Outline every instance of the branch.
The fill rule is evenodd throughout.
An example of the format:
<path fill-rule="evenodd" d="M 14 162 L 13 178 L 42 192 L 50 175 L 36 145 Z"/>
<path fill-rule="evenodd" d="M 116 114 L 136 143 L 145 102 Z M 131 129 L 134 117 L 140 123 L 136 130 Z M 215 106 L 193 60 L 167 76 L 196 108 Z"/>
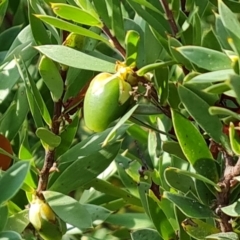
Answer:
<path fill-rule="evenodd" d="M 225 213 L 221 211 L 221 208 L 228 205 L 229 203 L 231 187 L 233 186 L 232 183 L 234 176 L 239 175 L 240 171 L 240 159 L 234 167 L 233 157 L 228 154 L 225 152 L 223 152 L 223 156 L 225 163 L 225 167 L 224 171 L 223 176 L 219 182 L 218 184 L 221 188 L 221 192 L 218 192 L 216 198 L 217 201 L 216 212 L 220 219 L 219 223 L 219 227 L 221 231 L 222 232 L 226 232 L 233 231 L 232 226 L 230 222 L 230 216 L 226 215 Z"/>
<path fill-rule="evenodd" d="M 164 10 L 167 17 L 167 19 L 170 25 L 172 32 L 172 33 L 175 38 L 178 32 L 178 27 L 174 18 L 173 13 L 170 9 L 167 0 L 159 0 Z"/>
<path fill-rule="evenodd" d="M 115 48 L 120 52 L 123 57 L 124 59 L 126 55 L 126 51 L 125 50 L 121 45 L 115 36 L 113 36 L 108 27 L 103 23 L 102 31 L 105 33 L 112 42 Z"/>
<path fill-rule="evenodd" d="M 38 187 L 37 188 L 36 193 L 39 198 L 43 198 L 42 193 L 42 191 L 46 191 L 47 187 L 49 176 L 53 167 L 54 167 L 55 161 L 55 149 L 52 150 L 48 149 L 46 150 L 45 151 L 45 158 L 43 167 L 40 172 L 39 175 Z M 60 119 L 62 112 L 62 100 L 64 95 L 64 91 L 60 100 L 59 98 L 59 101 L 54 103 L 54 111 L 52 121 L 51 131 L 56 135 L 59 135 L 59 132 L 61 121 L 58 120 Z M 64 82 L 66 78 L 66 71 L 61 71 L 61 75 L 63 79 Z"/>

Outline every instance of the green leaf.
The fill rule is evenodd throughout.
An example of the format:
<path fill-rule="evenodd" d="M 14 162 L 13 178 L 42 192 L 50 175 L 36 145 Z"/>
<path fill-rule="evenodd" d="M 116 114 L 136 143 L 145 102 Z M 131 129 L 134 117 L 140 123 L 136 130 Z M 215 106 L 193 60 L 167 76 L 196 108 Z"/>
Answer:
<path fill-rule="evenodd" d="M 229 216 L 234 217 L 239 217 L 240 215 L 240 200 L 238 199 L 237 201 L 232 204 L 228 205 L 229 206 L 223 207 L 221 209 L 222 211 Z"/>
<path fill-rule="evenodd" d="M 193 164 L 199 159 L 203 158 L 207 158 L 211 159 L 212 157 L 211 152 L 210 152 L 206 143 L 203 137 L 197 129 L 191 122 L 176 111 L 172 110 L 172 116 L 174 128 L 180 145 L 183 152 L 186 157 L 191 164 Z"/>
<path fill-rule="evenodd" d="M 209 113 L 209 108 L 210 106 L 193 92 L 183 86 L 179 86 L 178 90 L 180 98 L 181 99 L 183 104 L 187 110 L 194 119 L 209 136 L 219 143 L 221 142 L 222 134 L 223 136 L 222 129 L 222 124 L 220 120 L 217 116 L 214 116 Z"/>
<path fill-rule="evenodd" d="M 28 209 L 26 209 L 19 212 L 8 217 L 8 219 L 4 229 L 6 231 L 14 231 L 20 234 L 22 233 L 29 223 L 28 213 Z"/>
<path fill-rule="evenodd" d="M 226 55 L 223 53 L 213 50 L 202 47 L 192 46 L 185 46 L 175 49 L 191 62 L 195 64 L 199 67 L 210 71 L 215 71 L 220 70 L 229 69 L 232 67 L 232 63 L 230 58 Z"/>
<path fill-rule="evenodd" d="M 159 233 L 162 238 L 165 239 L 172 239 L 170 238 L 174 236 L 174 231 L 170 223 L 162 209 L 159 207 L 158 203 L 149 196 L 148 193 L 150 185 L 147 183 L 141 182 L 138 184 L 138 188 L 141 201 L 146 213 L 147 213 L 149 217 L 152 221 L 156 229 Z"/>
<path fill-rule="evenodd" d="M 138 72 L 136 72 L 138 76 L 143 76 L 147 73 L 159 68 L 167 68 L 165 67 L 170 66 L 176 63 L 175 61 L 166 61 L 162 62 L 159 62 L 147 65 L 138 70 L 136 71 Z"/>
<path fill-rule="evenodd" d="M 99 220 L 104 221 L 111 215 L 111 211 L 109 211 L 109 210 L 98 205 L 89 204 L 85 204 L 83 205 L 90 215 L 93 223 L 95 221 L 97 220 L 98 222 Z"/>
<path fill-rule="evenodd" d="M 158 9 L 159 8 L 157 8 L 152 4 L 149 2 L 145 0 L 131 0 L 129 1 L 135 2 L 151 10 L 152 10 L 157 13 L 162 14 Z"/>
<path fill-rule="evenodd" d="M 112 0 L 111 2 L 112 6 L 111 5 L 112 10 L 112 14 L 111 18 L 112 24 L 112 29 L 114 33 L 114 34 L 120 43 L 124 43 L 125 34 L 124 25 L 123 17 L 122 13 L 121 4 L 123 4 L 119 1 Z"/>
<path fill-rule="evenodd" d="M 37 105 L 39 110 L 42 117 L 49 126 L 51 125 L 51 118 L 47 108 L 43 99 L 35 83 L 26 66 L 26 65 L 22 59 L 20 59 L 17 66 L 22 79 L 24 82 L 25 86 L 28 91 L 30 90 L 28 86 L 26 85 L 28 85 L 27 81 L 29 81 L 31 88 L 31 93 L 29 91 L 28 96 L 28 100 L 31 100 L 30 99 L 30 93 L 34 99 L 35 100 L 35 104 L 33 105 Z M 30 101 L 29 101 L 29 105 L 31 104 Z"/>
<path fill-rule="evenodd" d="M 240 38 L 240 27 L 239 22 L 237 16 L 233 13 L 231 11 L 223 2 L 224 1 L 219 0 L 218 3 L 218 7 L 221 19 L 228 32 L 230 32 L 230 35 L 235 36 L 236 36 L 239 41 Z"/>
<path fill-rule="evenodd" d="M 212 234 L 206 237 L 206 239 L 215 240 L 239 240 L 238 234 L 233 232 L 222 232 L 220 233 Z"/>
<path fill-rule="evenodd" d="M 54 212 L 65 222 L 70 224 L 80 229 L 92 228 L 92 222 L 91 217 L 89 213 L 86 209 L 84 205 L 82 205 L 77 201 L 74 199 L 70 197 L 57 192 L 49 191 L 44 191 L 43 194 L 46 200 Z"/>
<path fill-rule="evenodd" d="M 190 236 L 185 232 L 181 224 L 179 224 L 179 228 L 178 233 L 179 239 L 190 240 L 191 240 Z M 174 208 L 176 219 L 179 222 L 177 223 L 181 223 L 184 219 L 185 221 L 186 217 L 176 206 L 175 204 Z"/>
<path fill-rule="evenodd" d="M 231 147 L 233 151 L 236 155 L 240 155 L 240 140 L 239 131 L 240 130 L 236 131 L 234 124 L 231 122 L 229 126 L 229 135 Z"/>
<path fill-rule="evenodd" d="M 104 141 L 102 145 L 102 146 L 106 146 L 110 141 L 114 134 L 117 130 L 118 129 L 128 120 L 137 108 L 138 106 L 138 104 L 137 104 L 134 106 L 122 117 L 121 118 L 118 122 L 112 129 Z"/>
<path fill-rule="evenodd" d="M 15 240 L 22 240 L 22 239 L 21 235 L 13 231 L 2 231 L 4 232 L 0 232 L 0 239 Z"/>
<path fill-rule="evenodd" d="M 205 91 L 205 92 L 215 94 L 221 94 L 230 90 L 231 90 L 231 87 L 225 82 L 221 83 L 217 83 L 206 88 Z"/>
<path fill-rule="evenodd" d="M 233 69 L 225 69 L 227 70 L 223 70 L 215 71 L 207 73 L 201 74 L 197 76 L 192 78 L 189 82 L 190 83 L 212 83 L 224 81 L 228 79 L 229 79 L 230 75 L 235 73 L 234 72 Z"/>
<path fill-rule="evenodd" d="M 51 92 L 53 97 L 53 100 L 56 102 L 61 98 L 63 91 L 64 86 L 63 81 L 58 68 L 56 64 L 50 59 L 44 56 L 43 55 L 39 64 L 39 72 L 43 80 L 48 88 Z"/>
<path fill-rule="evenodd" d="M 154 240 L 159 240 L 163 239 L 161 238 L 156 230 L 150 229 L 144 228 L 146 229 L 140 229 L 132 232 L 131 235 L 131 239 L 134 240 L 145 240 L 149 239 Z"/>
<path fill-rule="evenodd" d="M 125 40 L 126 50 L 126 65 L 129 66 L 136 66 L 138 49 L 140 37 L 139 33 L 135 31 L 131 30 L 127 32 Z"/>
<path fill-rule="evenodd" d="M 222 47 L 224 48 L 222 49 L 226 49 L 231 50 L 231 48 L 228 42 L 229 34 L 226 29 L 221 18 L 218 14 L 215 13 L 215 17 L 216 19 L 215 23 L 216 35 L 217 35 Z"/>
<path fill-rule="evenodd" d="M 90 26 L 97 26 L 101 28 L 103 25 L 101 21 L 94 16 L 92 15 L 88 12 L 79 8 L 70 5 L 58 3 L 52 3 L 51 6 L 54 13 L 58 16 L 64 19 L 72 21 L 78 23 Z"/>
<path fill-rule="evenodd" d="M 168 39 L 168 45 L 171 52 L 172 57 L 173 55 L 174 60 L 175 60 L 183 65 L 188 69 L 190 70 L 194 69 L 194 68 L 191 62 L 178 51 L 176 50 L 180 47 L 182 47 L 181 41 L 180 43 L 176 38 L 172 37 L 169 36 Z"/>
<path fill-rule="evenodd" d="M 35 13 L 33 8 L 29 0 L 28 5 L 28 16 L 30 24 L 33 37 L 37 45 L 50 44 L 51 42 L 49 35 L 41 20 L 37 18 L 34 14 Z"/>
<path fill-rule="evenodd" d="M 220 230 L 214 226 L 211 225 L 199 219 L 187 219 L 182 222 L 183 229 L 189 234 L 189 235 L 195 239 L 201 240 L 212 234 L 218 233 Z"/>
<path fill-rule="evenodd" d="M 73 161 L 70 166 L 61 171 L 61 173 L 55 181 L 49 186 L 49 190 L 56 191 L 63 193 L 68 193 L 88 183 L 95 178 L 102 172 L 106 169 L 116 156 L 118 152 L 122 142 L 115 142 L 114 144 L 108 145 L 100 150 L 91 154 L 91 155 L 84 157 L 81 153 L 81 148 L 79 150 L 77 158 L 75 158 L 68 152 L 68 157 Z"/>
<path fill-rule="evenodd" d="M 221 46 L 217 37 L 212 29 L 210 29 L 204 36 L 202 41 L 203 41 L 202 45 L 203 47 L 218 51 L 222 51 Z"/>
<path fill-rule="evenodd" d="M 111 196 L 115 196 L 116 197 L 124 200 L 124 202 L 138 206 L 142 207 L 141 206 L 141 203 L 139 199 L 133 195 L 128 192 L 130 191 L 127 191 L 121 188 L 117 188 L 112 184 L 106 181 L 97 178 L 88 183 L 83 187 L 87 189 L 91 187 L 93 188 L 97 191 L 104 193 Z"/>
<path fill-rule="evenodd" d="M 160 98 L 159 100 L 162 105 L 165 105 L 168 98 L 168 94 L 169 90 L 168 88 L 169 76 L 169 69 L 168 67 L 165 67 L 161 68 L 155 69 L 154 74 L 154 78 L 157 88 L 158 96 L 160 96 Z"/>
<path fill-rule="evenodd" d="M 115 71 L 115 64 L 106 61 L 90 56 L 89 55 L 65 46 L 55 45 L 45 45 L 37 47 L 36 47 L 39 51 L 51 59 L 62 64 L 72 67 L 83 69 L 91 70 L 101 72 L 107 72 L 114 73 Z"/>
<path fill-rule="evenodd" d="M 237 75 L 230 75 L 230 79 L 227 82 L 233 90 L 235 92 L 236 98 L 239 104 L 240 102 L 240 77 Z"/>
<path fill-rule="evenodd" d="M 60 144 L 56 149 L 56 155 L 57 157 L 63 154 L 68 150 L 71 145 L 73 141 L 75 136 L 78 129 L 79 121 L 79 117 L 77 113 L 76 115 L 71 123 L 68 125 L 66 127 L 61 133 L 60 135 L 61 139 L 61 143 Z"/>
<path fill-rule="evenodd" d="M 8 6 L 8 2 L 10 1 L 7 0 L 2 0 L 0 3 L 0 17 L 1 15 L 0 20 L 0 26 L 1 26 L 4 19 L 5 14 Z"/>
<path fill-rule="evenodd" d="M 50 16 L 42 15 L 34 15 L 36 16 L 40 19 L 46 23 L 51 25 L 55 27 L 69 32 L 73 32 L 77 34 L 81 35 L 95 39 L 97 39 L 109 45 L 109 42 L 103 37 L 87 29 L 77 25 L 75 25 L 66 21 Z"/>
<path fill-rule="evenodd" d="M 99 16 L 103 21 L 105 25 L 109 28 L 111 28 L 111 23 L 107 7 L 107 3 L 102 1 L 101 2 L 98 0 L 93 0 L 93 2 L 98 14 L 99 14 Z"/>
<path fill-rule="evenodd" d="M 137 14 L 143 18 L 148 24 L 156 30 L 160 37 L 163 44 L 167 45 L 167 41 L 164 36 L 166 36 L 166 30 L 159 21 L 155 18 L 143 8 L 139 2 L 138 0 L 137 3 L 133 0 L 127 0 L 127 1 L 131 7 L 135 10 Z M 159 19 L 161 15 L 159 13 Z"/>
<path fill-rule="evenodd" d="M 187 160 L 178 142 L 170 141 L 164 141 L 162 145 L 162 150 L 170 154 L 175 155 L 175 156 L 184 160 Z"/>
<path fill-rule="evenodd" d="M 29 108 L 25 91 L 24 86 L 21 86 L 17 91 L 14 100 L 2 117 L 0 121 L 0 132 L 4 134 L 10 141 L 14 138 L 19 131 L 29 111 Z M 13 125 L 13 121 L 14 119 L 14 123 Z"/>
<path fill-rule="evenodd" d="M 33 94 L 30 89 L 29 85 L 25 82 L 24 81 L 26 92 L 27 97 L 29 106 L 33 119 L 35 123 L 36 127 L 40 127 L 44 126 L 42 119 L 42 117 L 36 102 Z M 23 78 L 22 74 L 20 72 L 21 77 Z"/>
<path fill-rule="evenodd" d="M 6 224 L 8 217 L 8 209 L 7 205 L 1 205 L 0 208 L 0 220 L 1 218 L 0 225 L 0 232 L 3 230 Z"/>
<path fill-rule="evenodd" d="M 36 133 L 37 137 L 38 137 L 52 149 L 53 147 L 53 149 L 57 147 L 58 147 L 61 142 L 61 137 L 57 135 L 56 135 L 52 132 L 49 130 L 45 128 L 38 128 L 36 131 Z"/>
<path fill-rule="evenodd" d="M 211 185 L 216 189 L 219 191 L 221 191 L 220 187 L 214 182 L 207 178 L 201 175 L 191 172 L 187 170 L 183 170 L 172 167 L 170 167 L 165 170 L 165 173 L 169 172 L 168 171 L 177 173 L 178 175 L 182 175 L 195 178 L 196 179 L 200 180 L 205 183 Z M 212 170 L 212 169 L 209 165 L 208 168 L 209 168 L 211 172 Z M 182 179 L 180 182 L 184 183 L 184 182 Z"/>
<path fill-rule="evenodd" d="M 194 199 L 177 194 L 172 193 L 164 191 L 163 196 L 161 197 L 166 198 L 176 205 L 186 216 L 194 218 L 207 218 L 214 217 L 214 211 L 209 208 L 209 207 L 204 205 L 200 203 Z"/>
<path fill-rule="evenodd" d="M 29 171 L 30 163 L 29 161 L 20 161 L 22 162 L 18 162 L 9 168 L 5 173 L 0 179 L 0 189 L 4 189 L 1 194 L 0 197 L 0 204 L 5 202 L 9 200 L 16 194 L 23 184 L 23 183 L 28 172 Z M 7 185 L 7 189 L 6 187 Z"/>
<path fill-rule="evenodd" d="M 174 168 L 168 167 L 164 172 L 164 176 L 166 181 L 170 187 L 174 188 L 179 191 L 186 194 L 187 193 L 190 191 L 194 191 L 194 184 L 193 180 L 190 176 L 179 174 L 179 173 L 176 168 Z"/>
<path fill-rule="evenodd" d="M 209 109 L 209 113 L 212 115 L 218 115 L 222 117 L 224 116 L 231 117 L 235 119 L 240 120 L 240 115 L 238 114 L 237 113 L 225 108 L 213 106 L 214 107 L 210 107 Z"/>
<path fill-rule="evenodd" d="M 114 225 L 118 225 L 122 227 L 126 227 L 130 229 L 135 229 L 152 227 L 152 223 L 146 215 L 145 213 L 125 213 L 123 214 L 113 214 L 109 216 L 106 220 L 106 222 Z"/>

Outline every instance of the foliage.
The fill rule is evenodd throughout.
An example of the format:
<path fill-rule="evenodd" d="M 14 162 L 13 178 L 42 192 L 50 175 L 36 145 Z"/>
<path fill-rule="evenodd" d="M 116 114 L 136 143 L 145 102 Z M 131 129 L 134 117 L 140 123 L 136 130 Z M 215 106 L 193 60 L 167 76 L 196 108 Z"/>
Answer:
<path fill-rule="evenodd" d="M 121 0 L 1 0 L 0 8 L 0 133 L 6 137 L 0 143 L 0 167 L 7 171 L 0 171 L 0 239 L 103 239 L 162 240 L 179 239 L 183 240 L 200 239 L 239 239 L 240 218 L 239 196 L 240 182 L 240 132 L 239 127 L 240 113 L 240 24 L 239 20 L 240 2 L 233 0 L 191 0 Z M 99 81 L 88 98 L 88 103 L 84 104 L 84 97 L 89 88 L 90 81 L 100 73 L 104 76 L 113 76 Z M 84 112 L 88 113 L 92 124 L 101 125 L 97 134 L 87 128 L 84 121 Z M 103 93 L 100 98 L 91 99 L 99 88 Z M 124 112 L 115 111 L 124 103 Z M 10 156 L 13 160 L 12 166 L 8 167 Z M 7 148 L 9 139 L 12 146 Z M 108 127 L 102 125 L 102 120 Z"/>

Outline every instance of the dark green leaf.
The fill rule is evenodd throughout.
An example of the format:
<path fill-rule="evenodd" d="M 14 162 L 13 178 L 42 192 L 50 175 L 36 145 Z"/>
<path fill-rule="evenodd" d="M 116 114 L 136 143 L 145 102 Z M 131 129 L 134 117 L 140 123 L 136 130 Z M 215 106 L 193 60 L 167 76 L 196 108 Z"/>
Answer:
<path fill-rule="evenodd" d="M 0 225 L 0 232 L 3 231 L 4 228 L 6 224 L 8 217 L 8 206 L 6 205 L 1 205 L 0 208 L 0 220 L 1 218 Z"/>
<path fill-rule="evenodd" d="M 197 129 L 191 122 L 176 111 L 172 111 L 173 123 L 176 134 L 179 141 L 179 143 L 184 154 L 190 163 L 193 164 L 199 159 L 203 158 L 207 158 L 211 159 L 212 157 L 211 152 L 210 152 L 206 143 L 203 137 Z"/>
<path fill-rule="evenodd" d="M 127 32 L 125 40 L 126 50 L 126 65 L 129 66 L 134 66 L 136 65 L 138 49 L 140 37 L 138 32 L 132 30 Z"/>
<path fill-rule="evenodd" d="M 83 154 L 81 158 L 81 149 L 79 149 L 78 155 L 76 159 L 69 151 L 67 156 L 73 161 L 70 166 L 60 173 L 59 177 L 49 186 L 49 190 L 56 191 L 63 193 L 67 193 L 80 187 L 88 183 L 95 178 L 102 172 L 106 169 L 116 156 L 122 143 L 117 142 L 107 146 L 96 152 L 95 152 L 88 156 L 84 157 Z"/>
<path fill-rule="evenodd" d="M 79 51 L 70 48 L 65 46 L 55 45 L 44 45 L 42 46 L 36 47 L 39 51 L 51 59 L 55 61 L 68 66 L 77 68 L 90 70 L 102 72 L 111 72 L 111 73 L 115 72 L 115 65 L 112 63 L 93 57 Z"/>
<path fill-rule="evenodd" d="M 179 95 L 185 107 L 190 114 L 194 119 L 201 127 L 201 128 L 205 130 L 207 134 L 209 134 L 216 142 L 220 143 L 223 134 L 222 131 L 222 124 L 218 117 L 210 115 L 209 110 L 209 105 L 203 100 L 190 90 L 186 88 L 183 86 L 179 86 L 178 91 L 179 89 Z"/>
<path fill-rule="evenodd" d="M 230 232 L 225 232 L 227 233 L 222 232 L 220 233 L 213 234 L 211 235 L 206 237 L 206 239 L 215 240 L 239 240 L 239 238 L 237 234 L 238 233 Z"/>
<path fill-rule="evenodd" d="M 72 21 L 78 23 L 91 26 L 95 26 L 102 27 L 102 22 L 94 16 L 93 16 L 86 11 L 76 7 L 70 5 L 58 3 L 52 3 L 51 6 L 53 10 L 54 13 L 58 16 L 64 19 Z"/>
<path fill-rule="evenodd" d="M 28 102 L 27 101 L 27 97 L 23 86 L 21 86 L 18 90 L 14 98 L 15 102 L 13 102 L 3 116 L 1 120 L 0 128 L 0 132 L 4 134 L 10 141 L 14 138 L 19 131 L 24 121 L 29 110 Z M 14 119 L 14 125 L 13 123 L 12 125 L 13 121 Z"/>
<path fill-rule="evenodd" d="M 45 128 L 38 128 L 36 131 L 36 135 L 45 143 L 51 148 L 56 148 L 61 142 L 61 137 L 57 135 L 56 135 L 52 132 L 49 130 Z"/>
<path fill-rule="evenodd" d="M 141 230 L 137 230 L 131 233 L 131 239 L 134 240 L 149 240 L 147 239 L 156 240 L 162 240 L 162 239 L 159 235 L 157 231 L 152 229 L 139 229 Z"/>
<path fill-rule="evenodd" d="M 80 229 L 92 228 L 92 222 L 91 217 L 89 213 L 86 209 L 84 205 L 82 205 L 77 201 L 74 199 L 70 197 L 57 192 L 49 191 L 44 191 L 43 194 L 46 200 L 55 213 L 63 220 L 68 223 Z"/>
<path fill-rule="evenodd" d="M 189 234 L 189 235 L 195 239 L 201 240 L 206 238 L 209 235 L 214 234 L 219 232 L 220 230 L 214 226 L 211 225 L 199 219 L 187 219 L 182 222 L 183 229 Z"/>
<path fill-rule="evenodd" d="M 209 208 L 209 207 L 204 205 L 200 203 L 196 200 L 181 195 L 168 192 L 165 191 L 163 195 L 163 198 L 166 198 L 175 204 L 186 216 L 194 218 L 207 218 L 214 217 L 214 211 Z"/>
<path fill-rule="evenodd" d="M 22 240 L 22 239 L 21 235 L 13 231 L 2 231 L 4 232 L 0 232 L 0 239 L 15 240 Z"/>
<path fill-rule="evenodd" d="M 201 47 L 193 46 L 184 46 L 176 49 L 176 50 L 189 60 L 191 62 L 195 64 L 199 67 L 210 71 L 214 71 L 226 69 L 230 69 L 232 67 L 231 63 L 232 64 L 231 60 L 228 56 L 223 53 L 213 50 Z"/>
<path fill-rule="evenodd" d="M 27 209 L 19 212 L 8 217 L 8 219 L 4 230 L 9 231 L 14 231 L 20 234 L 22 233 L 29 223 L 28 212 L 28 210 Z"/>
<path fill-rule="evenodd" d="M 13 197 L 21 187 L 29 170 L 30 164 L 30 162 L 28 161 L 20 161 L 22 162 L 18 162 L 9 168 L 1 178 L 0 181 L 0 189 L 6 189 L 1 193 L 0 198 L 0 203 L 3 203 L 7 201 Z M 5 187 L 8 186 L 7 188 Z"/>
<path fill-rule="evenodd" d="M 53 99 L 56 102 L 60 99 L 63 93 L 64 83 L 63 85 L 63 80 L 61 76 L 58 68 L 56 64 L 50 59 L 44 56 L 43 55 L 39 64 L 39 72 L 43 80 L 50 91 L 51 91 Z"/>

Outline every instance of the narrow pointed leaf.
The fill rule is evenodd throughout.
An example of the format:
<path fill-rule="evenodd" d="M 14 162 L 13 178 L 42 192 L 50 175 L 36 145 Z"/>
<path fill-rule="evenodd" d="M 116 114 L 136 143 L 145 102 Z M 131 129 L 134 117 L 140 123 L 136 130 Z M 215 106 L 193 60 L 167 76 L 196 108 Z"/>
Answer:
<path fill-rule="evenodd" d="M 166 198 L 176 205 L 186 216 L 194 218 L 207 218 L 214 217 L 214 211 L 209 208 L 209 207 L 202 204 L 198 202 L 198 201 L 191 198 L 187 197 L 181 195 L 168 192 L 165 191 L 163 195 L 163 198 Z"/>
<path fill-rule="evenodd" d="M 4 175 L 0 178 L 0 189 L 4 189 L 1 194 L 0 197 L 0 204 L 5 202 L 6 201 L 11 199 L 17 192 L 21 187 L 29 170 L 30 164 L 30 162 L 28 161 L 22 161 L 16 163 L 6 171 Z M 7 185 L 7 189 L 6 187 Z"/>
<path fill-rule="evenodd" d="M 51 6 L 54 13 L 58 16 L 64 19 L 73 21 L 74 22 L 90 26 L 95 26 L 102 27 L 102 22 L 98 19 L 90 14 L 86 11 L 81 9 L 80 8 L 65 4 L 57 3 L 52 3 Z"/>
<path fill-rule="evenodd" d="M 189 235 L 195 239 L 201 240 L 206 238 L 209 235 L 214 234 L 219 232 L 221 231 L 214 226 L 213 226 L 199 219 L 185 219 L 181 224 L 183 228 Z"/>
<path fill-rule="evenodd" d="M 185 46 L 177 48 L 177 51 L 183 55 L 185 57 L 191 62 L 195 64 L 199 67 L 210 71 L 214 71 L 226 69 L 230 69 L 232 67 L 232 63 L 229 57 L 223 53 L 213 50 L 206 48 L 194 46 Z"/>
<path fill-rule="evenodd" d="M 44 197 L 52 209 L 61 219 L 70 224 L 80 229 L 92 228 L 92 222 L 91 217 L 89 213 L 84 206 L 74 199 L 58 192 L 48 191 L 44 191 L 43 193 Z"/>
<path fill-rule="evenodd" d="M 222 134 L 222 124 L 220 120 L 217 116 L 212 116 L 209 112 L 209 108 L 210 106 L 202 99 L 193 92 L 183 86 L 179 86 L 178 91 L 179 89 L 179 95 L 182 101 L 182 102 L 187 110 L 194 119 L 206 132 L 211 137 L 217 142 L 219 143 L 221 142 Z"/>
<path fill-rule="evenodd" d="M 211 159 L 213 157 L 212 156 L 204 139 L 200 133 L 194 125 L 187 119 L 179 113 L 176 111 L 172 110 L 173 122 L 174 128 L 182 150 L 184 154 L 190 163 L 193 164 L 199 159 L 203 158 L 207 158 Z"/>
<path fill-rule="evenodd" d="M 68 22 L 51 16 L 43 15 L 36 15 L 37 17 L 46 23 L 51 25 L 55 27 L 69 32 L 73 32 L 78 34 L 81 35 L 95 39 L 97 39 L 107 44 L 108 46 L 109 42 L 106 39 L 91 31 L 87 29 L 82 27 Z"/>
<path fill-rule="evenodd" d="M 62 64 L 72 67 L 82 69 L 97 71 L 102 72 L 111 72 L 111 73 L 115 72 L 115 64 L 93 57 L 89 55 L 65 46 L 55 45 L 44 45 L 42 46 L 36 47 L 39 51 L 51 59 Z"/>

